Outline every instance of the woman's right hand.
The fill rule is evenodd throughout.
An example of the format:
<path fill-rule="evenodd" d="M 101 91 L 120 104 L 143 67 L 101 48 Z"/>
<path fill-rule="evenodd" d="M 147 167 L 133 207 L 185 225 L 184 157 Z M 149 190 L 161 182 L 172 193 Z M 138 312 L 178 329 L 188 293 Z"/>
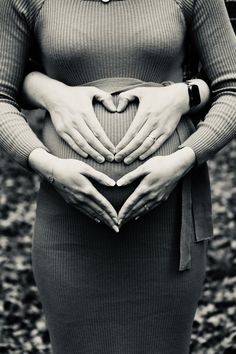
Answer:
<path fill-rule="evenodd" d="M 107 136 L 99 122 L 95 114 L 92 103 L 94 98 L 100 102 L 109 112 L 116 112 L 116 107 L 113 102 L 112 97 L 109 93 L 92 86 L 68 86 L 56 80 L 52 79 L 41 73 L 37 72 L 31 72 L 25 79 L 23 86 L 23 93 L 27 101 L 34 106 L 46 109 L 50 114 L 52 122 L 59 136 L 75 151 L 81 156 L 85 158 L 90 156 L 99 163 L 103 163 L 105 159 L 110 162 L 114 160 L 115 147 Z"/>
<path fill-rule="evenodd" d="M 96 170 L 84 162 L 73 159 L 61 159 L 54 156 L 42 149 L 34 149 L 29 156 L 29 164 L 37 173 L 47 179 L 55 188 L 68 204 L 72 205 L 95 221 L 104 223 L 116 232 L 119 232 L 117 214 L 114 208 L 111 204 L 93 185 L 90 180 L 91 179 L 105 186 L 112 187 L 115 185 L 115 181 L 103 173 Z"/>

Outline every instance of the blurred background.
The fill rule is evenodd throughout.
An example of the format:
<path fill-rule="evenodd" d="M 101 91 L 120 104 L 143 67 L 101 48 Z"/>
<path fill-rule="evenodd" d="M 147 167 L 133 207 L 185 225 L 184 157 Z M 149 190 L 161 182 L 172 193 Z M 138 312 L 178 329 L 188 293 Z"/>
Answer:
<path fill-rule="evenodd" d="M 31 263 L 31 241 L 36 207 L 35 203 L 39 182 L 39 177 L 24 170 L 8 157 L 6 153 L 0 150 L 0 353 L 9 354 L 50 354 L 50 341 L 32 272 Z M 236 139 L 218 153 L 214 160 L 209 162 L 212 186 L 214 229 L 215 238 L 209 242 L 207 269 L 207 274 L 202 295 L 194 321 L 191 345 L 191 354 L 227 354 L 236 353 Z M 38 134 L 43 123 L 43 113 L 38 109 L 27 115 L 29 123 Z"/>

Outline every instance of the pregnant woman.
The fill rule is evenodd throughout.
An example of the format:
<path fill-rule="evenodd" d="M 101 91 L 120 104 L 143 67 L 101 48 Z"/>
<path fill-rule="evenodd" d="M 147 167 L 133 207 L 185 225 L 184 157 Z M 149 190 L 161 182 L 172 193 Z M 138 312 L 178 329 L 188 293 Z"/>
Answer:
<path fill-rule="evenodd" d="M 1 66 L 0 81 L 0 145 L 22 165 L 33 169 L 43 176 L 39 193 L 33 243 L 33 269 L 47 321 L 54 354 L 76 353 L 134 354 L 139 353 L 188 354 L 192 322 L 204 280 L 207 240 L 212 237 L 209 186 L 206 161 L 228 142 L 236 132 L 235 106 L 236 102 L 236 41 L 222 0 L 207 1 L 199 0 L 112 0 L 107 2 L 98 0 L 31 0 L 3 0 L 0 12 L 2 30 L 0 62 Z M 190 107 L 187 99 L 188 85 L 180 84 L 161 87 L 160 82 L 179 82 L 183 81 L 183 66 L 190 34 L 212 88 L 212 106 L 196 131 L 187 113 Z M 48 110 L 43 132 L 43 143 L 34 135 L 19 110 L 17 99 L 25 74 L 27 62 L 34 44 L 42 69 L 48 77 L 38 73 L 36 84 L 27 78 L 24 87 L 30 101 Z M 70 96 L 72 113 L 68 117 L 67 125 L 57 125 L 66 105 Z M 172 100 L 173 107 L 163 104 L 175 96 L 178 91 L 185 100 Z M 40 80 L 45 80 L 49 96 L 40 93 Z M 190 103 L 196 104 L 197 97 L 191 95 Z"/>

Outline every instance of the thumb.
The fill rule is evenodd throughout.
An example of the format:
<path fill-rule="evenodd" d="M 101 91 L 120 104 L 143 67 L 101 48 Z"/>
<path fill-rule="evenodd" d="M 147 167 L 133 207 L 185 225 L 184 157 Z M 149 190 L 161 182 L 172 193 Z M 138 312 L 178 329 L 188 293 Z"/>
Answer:
<path fill-rule="evenodd" d="M 130 102 L 135 100 L 136 96 L 130 92 L 132 90 L 130 90 L 126 92 L 121 92 L 118 97 L 118 101 L 117 112 L 123 112 L 127 107 L 129 103 Z"/>
<path fill-rule="evenodd" d="M 147 175 L 147 172 L 143 167 L 142 165 L 134 170 L 128 173 L 122 177 L 116 182 L 117 186 L 124 186 L 130 184 L 136 180 L 137 179 L 146 175 Z"/>
<path fill-rule="evenodd" d="M 116 112 L 117 110 L 115 105 L 113 101 L 112 95 L 107 92 L 103 91 L 99 89 L 98 88 L 95 92 L 94 96 L 98 102 L 101 102 L 106 109 L 111 112 Z"/>

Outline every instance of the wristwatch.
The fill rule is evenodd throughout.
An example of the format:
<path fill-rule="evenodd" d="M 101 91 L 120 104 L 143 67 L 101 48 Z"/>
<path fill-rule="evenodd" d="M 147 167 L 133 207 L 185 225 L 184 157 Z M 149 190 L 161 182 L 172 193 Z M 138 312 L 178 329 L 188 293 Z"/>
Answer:
<path fill-rule="evenodd" d="M 190 108 L 198 106 L 201 102 L 201 98 L 198 85 L 194 84 L 190 81 L 185 81 L 185 83 L 188 87 L 189 100 L 189 104 Z"/>

